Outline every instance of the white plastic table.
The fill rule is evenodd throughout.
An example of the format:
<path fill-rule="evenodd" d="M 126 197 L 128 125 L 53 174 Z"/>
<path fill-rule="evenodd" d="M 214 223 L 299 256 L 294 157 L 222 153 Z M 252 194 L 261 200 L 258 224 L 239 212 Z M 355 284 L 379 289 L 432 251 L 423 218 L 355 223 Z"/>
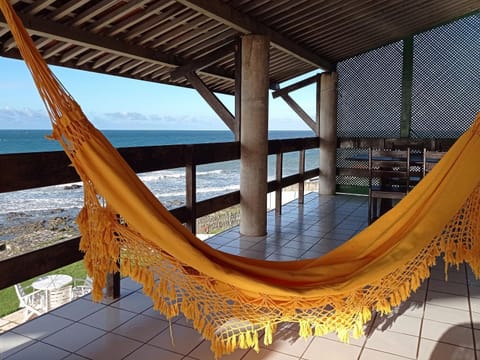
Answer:
<path fill-rule="evenodd" d="M 57 274 L 53 275 L 49 275 L 42 277 L 38 279 L 32 283 L 32 287 L 38 290 L 52 290 L 61 288 L 66 285 L 72 283 L 73 279 L 71 276 L 63 274 Z"/>

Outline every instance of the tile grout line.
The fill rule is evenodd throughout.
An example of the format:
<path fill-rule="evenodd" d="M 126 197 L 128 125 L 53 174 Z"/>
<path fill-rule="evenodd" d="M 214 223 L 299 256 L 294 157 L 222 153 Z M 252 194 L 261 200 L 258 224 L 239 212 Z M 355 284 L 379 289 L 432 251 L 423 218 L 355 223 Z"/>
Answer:
<path fill-rule="evenodd" d="M 361 360 L 361 357 L 365 349 L 368 338 L 375 330 L 374 327 L 377 317 L 379 314 L 376 310 L 371 320 L 371 325 L 365 335 L 365 339 L 361 347 L 360 351 L 358 355 L 357 360 Z"/>
<path fill-rule="evenodd" d="M 420 327 L 418 335 L 417 344 L 416 359 L 418 359 L 419 355 L 423 329 L 424 317 L 425 315 L 427 302 L 429 289 L 430 283 L 430 278 L 429 276 L 426 280 L 427 282 L 425 294 L 425 296 L 423 300 L 423 304 L 422 315 L 420 323 Z M 430 274 L 431 276 L 431 271 Z"/>
<path fill-rule="evenodd" d="M 471 299 L 470 292 L 470 281 L 468 277 L 467 267 L 465 266 L 464 265 L 465 276 L 467 287 L 467 293 L 468 303 L 470 322 L 472 334 L 473 342 L 474 360 L 478 360 L 477 351 L 476 339 L 475 335 L 475 331 L 472 313 Z"/>

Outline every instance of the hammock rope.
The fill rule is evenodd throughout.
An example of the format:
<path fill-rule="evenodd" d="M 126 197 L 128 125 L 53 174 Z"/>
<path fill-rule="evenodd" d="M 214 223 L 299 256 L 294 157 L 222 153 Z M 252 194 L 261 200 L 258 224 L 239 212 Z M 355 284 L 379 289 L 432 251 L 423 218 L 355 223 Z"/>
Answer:
<path fill-rule="evenodd" d="M 182 313 L 206 339 L 211 340 L 211 348 L 217 357 L 240 348 L 255 348 L 258 352 L 261 335 L 265 345 L 271 344 L 278 324 L 285 322 L 298 324 L 300 337 L 318 336 L 335 331 L 341 340 L 348 341 L 349 336 L 359 337 L 363 335 L 364 324 L 371 319 L 372 311 L 388 313 L 406 299 L 428 277 L 437 257 L 443 255 L 446 267 L 467 262 L 477 277 L 480 273 L 479 211 L 480 203 L 480 168 L 477 155 L 480 151 L 480 114 L 467 132 L 461 136 L 439 163 L 401 202 L 381 218 L 338 248 L 320 258 L 279 262 L 243 258 L 213 249 L 198 239 L 176 220 L 146 187 L 109 142 L 87 119 L 79 106 L 51 72 L 7 0 L 0 0 L 0 8 L 4 14 L 51 118 L 53 131 L 51 137 L 60 142 L 84 184 L 84 206 L 77 219 L 82 235 L 80 247 L 85 253 L 84 261 L 89 274 L 94 280 L 93 299 L 101 300 L 107 273 L 118 271 L 143 285 L 143 291 L 152 298 L 154 307 L 170 318 Z"/>

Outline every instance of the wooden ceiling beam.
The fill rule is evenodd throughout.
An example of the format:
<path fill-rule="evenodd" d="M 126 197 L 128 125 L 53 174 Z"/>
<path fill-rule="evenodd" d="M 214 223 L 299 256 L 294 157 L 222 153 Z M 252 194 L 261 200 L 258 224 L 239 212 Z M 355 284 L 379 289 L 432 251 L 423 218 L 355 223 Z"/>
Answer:
<path fill-rule="evenodd" d="M 59 61 L 61 62 L 59 63 L 64 63 L 69 61 L 78 56 L 82 53 L 87 51 L 88 49 L 83 47 L 77 46 L 74 49 L 67 51 L 64 53 L 62 55 Z"/>
<path fill-rule="evenodd" d="M 71 14 L 77 9 L 88 3 L 89 0 L 70 0 L 69 2 L 61 6 L 54 11 L 49 15 L 49 19 L 55 21 L 70 15 Z"/>
<path fill-rule="evenodd" d="M 74 18 L 74 22 L 70 25 L 76 27 L 88 22 L 93 18 L 99 14 L 105 11 L 112 6 L 112 1 L 110 0 L 104 0 L 99 2 L 98 2 L 93 6 L 89 7 L 88 10 L 84 11 L 84 12 L 79 14 Z"/>
<path fill-rule="evenodd" d="M 316 74 L 310 77 L 299 81 L 295 83 L 278 90 L 272 92 L 272 97 L 275 98 L 296 90 L 317 82 L 320 78 L 320 74 Z"/>
<path fill-rule="evenodd" d="M 289 93 L 302 88 L 311 84 L 317 84 L 317 94 L 319 90 L 319 86 L 321 79 L 321 74 L 316 74 L 312 76 L 285 87 L 277 90 L 272 93 L 273 98 L 281 97 L 300 118 L 311 128 L 314 133 L 318 135 L 318 123 L 307 114 L 303 109 L 289 94 Z M 318 96 L 317 97 L 317 101 L 319 101 Z M 318 113 L 316 117 L 318 119 Z"/>
<path fill-rule="evenodd" d="M 105 52 L 138 59 L 146 61 L 156 62 L 163 65 L 176 66 L 182 65 L 175 56 L 164 54 L 142 47 L 126 43 L 126 42 L 112 38 L 86 32 L 82 30 L 48 20 L 30 16 L 19 12 L 18 14 L 25 26 L 31 34 L 71 44 Z M 0 14 L 0 23 L 6 24 L 4 17 Z"/>
<path fill-rule="evenodd" d="M 174 17 L 176 21 L 181 22 L 187 20 L 194 13 L 189 9 L 183 8 L 184 10 L 182 13 L 181 9 L 181 5 L 177 3 L 177 6 L 167 9 L 157 16 L 152 16 L 144 20 L 138 24 L 129 29 L 126 33 L 124 37 L 125 41 L 130 41 L 135 38 L 141 36 L 142 40 L 146 33 L 153 31 L 157 27 L 164 26 L 165 22 L 170 22 Z M 113 33 L 108 35 L 114 35 Z"/>
<path fill-rule="evenodd" d="M 203 57 L 193 61 L 176 69 L 170 73 L 171 80 L 175 81 L 189 73 L 201 70 L 207 67 L 222 58 L 234 52 L 235 50 L 235 42 L 231 42 L 226 45 L 210 53 Z"/>
<path fill-rule="evenodd" d="M 47 59 L 58 54 L 59 53 L 64 50 L 71 46 L 70 44 L 61 42 L 63 43 L 59 43 L 47 49 L 43 52 L 42 57 L 45 59 Z"/>
<path fill-rule="evenodd" d="M 335 67 L 329 60 L 301 46 L 292 40 L 261 23 L 252 17 L 239 11 L 225 3 L 219 0 L 176 0 L 180 3 L 222 23 L 244 34 L 254 33 L 255 34 L 262 34 L 268 36 L 273 46 L 298 58 L 308 63 L 325 70 L 331 70 Z"/>
<path fill-rule="evenodd" d="M 139 23 L 143 23 L 147 19 L 153 15 L 151 14 L 155 14 L 157 18 L 162 11 L 173 3 L 173 2 L 162 3 L 158 4 L 158 2 L 133 16 L 127 18 L 119 23 L 110 31 L 108 33 L 109 36 L 114 36 L 118 34 L 123 32 Z"/>
<path fill-rule="evenodd" d="M 25 10 L 25 12 L 31 14 L 29 15 L 34 15 L 51 5 L 56 0 L 43 0 L 41 1 L 36 1 Z"/>
<path fill-rule="evenodd" d="M 236 119 L 232 114 L 218 98 L 212 93 L 198 76 L 196 73 L 192 72 L 191 73 L 184 75 L 190 83 L 198 92 L 210 106 L 217 114 L 229 129 L 235 134 L 236 130 L 239 127 L 235 125 Z"/>
<path fill-rule="evenodd" d="M 149 1 L 147 0 L 136 0 L 128 3 L 110 12 L 99 19 L 93 24 L 91 26 L 88 30 L 94 32 L 94 33 L 99 32 L 103 28 L 123 17 L 127 14 L 131 12 L 139 9 L 143 9 L 144 5 Z"/>
<path fill-rule="evenodd" d="M 184 65 L 188 61 L 176 56 L 170 55 L 162 52 L 131 44 L 124 41 L 113 38 L 87 32 L 77 28 L 62 24 L 46 19 L 32 16 L 19 12 L 18 14 L 30 34 L 94 50 L 117 56 L 124 56 L 132 59 L 144 61 L 173 68 Z M 223 73 L 205 73 L 208 75 L 234 81 L 233 74 Z M 0 13 L 0 25 L 7 26 L 4 17 Z"/>

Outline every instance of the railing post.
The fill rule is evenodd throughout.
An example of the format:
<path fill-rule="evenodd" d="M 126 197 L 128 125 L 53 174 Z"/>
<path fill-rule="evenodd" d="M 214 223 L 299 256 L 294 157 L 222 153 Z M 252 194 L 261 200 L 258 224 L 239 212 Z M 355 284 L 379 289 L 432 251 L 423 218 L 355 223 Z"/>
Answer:
<path fill-rule="evenodd" d="M 276 156 L 276 178 L 277 188 L 275 192 L 275 212 L 277 215 L 281 215 L 282 211 L 282 184 L 283 162 L 283 153 L 277 153 Z"/>
<path fill-rule="evenodd" d="M 193 153 L 193 146 L 188 146 L 186 153 L 186 207 L 188 211 L 188 219 L 186 223 L 188 229 L 194 234 L 196 234 L 196 166 L 194 162 Z"/>
<path fill-rule="evenodd" d="M 114 272 L 116 273 L 111 273 L 107 274 L 106 293 L 107 298 L 116 299 L 120 297 L 120 273 L 118 272 Z"/>
<path fill-rule="evenodd" d="M 300 180 L 298 184 L 298 203 L 300 204 L 304 204 L 304 184 L 305 178 L 304 180 L 305 166 L 305 151 L 303 148 L 299 153 L 299 170 Z"/>

